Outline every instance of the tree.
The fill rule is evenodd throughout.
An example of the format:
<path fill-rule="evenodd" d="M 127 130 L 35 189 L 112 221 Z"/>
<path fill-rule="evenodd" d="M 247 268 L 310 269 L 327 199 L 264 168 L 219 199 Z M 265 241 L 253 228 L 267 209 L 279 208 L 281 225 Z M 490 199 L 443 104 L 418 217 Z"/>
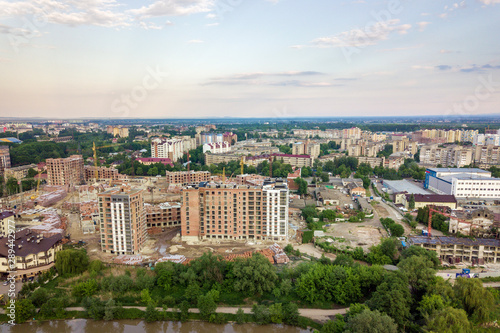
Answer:
<path fill-rule="evenodd" d="M 445 303 L 443 299 L 440 295 L 431 294 L 429 295 L 424 295 L 417 309 L 420 313 L 423 318 L 428 318 L 434 315 L 435 313 L 440 311 L 446 307 Z"/>
<path fill-rule="evenodd" d="M 193 282 L 189 284 L 185 291 L 184 296 L 187 300 L 192 302 L 197 300 L 198 298 L 201 294 L 201 289 L 197 282 Z"/>
<path fill-rule="evenodd" d="M 32 300 L 26 299 L 19 299 L 21 300 L 16 300 L 15 305 L 15 322 L 18 323 L 22 323 L 31 318 L 33 318 L 33 316 L 35 312 L 35 307 L 31 301 Z"/>
<path fill-rule="evenodd" d="M 410 196 L 408 204 L 409 205 L 409 209 L 412 210 L 415 208 L 415 198 L 413 192 Z"/>
<path fill-rule="evenodd" d="M 404 235 L 404 228 L 402 225 L 395 223 L 390 226 L 390 228 L 391 236 L 396 237 L 400 237 Z"/>
<path fill-rule="evenodd" d="M 293 325 L 297 325 L 299 321 L 299 314 L 298 305 L 294 303 L 285 303 L 282 308 L 283 314 L 283 320 L 286 324 Z"/>
<path fill-rule="evenodd" d="M 216 309 L 217 309 L 217 305 L 213 297 L 210 293 L 205 294 L 207 295 L 201 295 L 198 297 L 197 306 L 201 315 L 204 319 L 209 319 L 211 314 L 215 313 Z"/>
<path fill-rule="evenodd" d="M 369 333 L 373 332 L 384 333 L 397 333 L 398 328 L 393 319 L 387 315 L 383 314 L 378 311 L 372 311 L 367 309 L 362 312 L 354 317 L 349 319 L 346 332 L 359 333 Z"/>
<path fill-rule="evenodd" d="M 236 313 L 236 323 L 238 324 L 242 324 L 246 322 L 245 313 L 244 315 L 244 310 L 241 308 L 239 308 Z"/>
<path fill-rule="evenodd" d="M 111 299 L 106 302 L 106 304 L 104 310 L 104 315 L 103 319 L 106 320 L 112 320 L 115 318 L 116 304 L 114 300 L 113 299 Z"/>
<path fill-rule="evenodd" d="M 298 194 L 301 195 L 305 195 L 307 194 L 307 190 L 308 184 L 304 179 L 299 177 L 294 180 L 295 183 L 298 187 Z"/>
<path fill-rule="evenodd" d="M 252 308 L 252 312 L 254 317 L 255 322 L 259 324 L 266 324 L 270 323 L 270 316 L 269 309 L 264 305 L 260 305 L 254 304 Z"/>
<path fill-rule="evenodd" d="M 427 320 L 426 330 L 430 332 L 455 333 L 466 333 L 470 332 L 471 326 L 469 321 L 467 317 L 467 313 L 463 310 L 454 308 L 449 306 L 437 312 Z"/>
<path fill-rule="evenodd" d="M 93 295 L 97 292 L 98 288 L 98 284 L 96 280 L 92 279 L 89 279 L 89 280 L 73 285 L 72 290 L 72 294 L 73 296 L 78 298 L 85 297 L 89 297 Z"/>
<path fill-rule="evenodd" d="M 147 305 L 145 313 L 145 317 L 146 322 L 153 322 L 159 319 L 159 313 L 155 306 L 153 302 L 151 302 Z"/>
<path fill-rule="evenodd" d="M 145 304 L 148 304 L 152 302 L 152 299 L 148 289 L 143 289 L 141 292 L 141 302 Z"/>
<path fill-rule="evenodd" d="M 489 318 L 490 312 L 493 307 L 494 302 L 494 298 L 490 291 L 484 288 L 481 280 L 475 279 L 457 278 L 453 287 L 455 294 L 455 299 L 458 303 L 473 320 L 480 323 L 487 321 Z"/>
<path fill-rule="evenodd" d="M 337 314 L 335 320 L 330 320 L 324 324 L 320 330 L 320 333 L 340 333 L 344 332 L 346 327 L 346 323 L 343 316 L 339 314 Z"/>
<path fill-rule="evenodd" d="M 405 275 L 407 280 L 410 287 L 410 290 L 416 301 L 419 302 L 424 294 L 426 293 L 430 285 L 434 284 L 436 271 L 433 267 L 433 263 L 424 256 L 411 256 L 411 257 L 401 260 L 398 265 L 403 275 Z"/>
<path fill-rule="evenodd" d="M 46 288 L 38 288 L 31 294 L 30 299 L 35 307 L 39 308 L 40 307 L 49 299 L 49 294 Z"/>
<path fill-rule="evenodd" d="M 301 177 L 305 178 L 313 176 L 312 175 L 312 169 L 309 167 L 303 167 L 301 170 Z"/>
<path fill-rule="evenodd" d="M 271 305 L 270 304 L 269 309 L 270 319 L 272 323 L 277 324 L 281 324 L 283 320 L 283 313 L 282 304 L 280 303 L 276 303 Z"/>
<path fill-rule="evenodd" d="M 323 171 L 320 175 L 320 177 L 323 183 L 329 182 L 329 177 L 328 173 L 324 172 Z"/>
<path fill-rule="evenodd" d="M 260 294 L 270 291 L 273 289 L 278 278 L 274 268 L 267 258 L 260 254 L 254 253 L 251 258 L 237 260 L 234 264 L 233 268 L 234 282 L 234 289 L 237 291 L 242 291 L 249 295 Z"/>
<path fill-rule="evenodd" d="M 56 253 L 56 257 L 55 264 L 57 270 L 60 275 L 66 275 L 81 274 L 87 269 L 88 265 L 88 257 L 85 250 L 81 250 L 67 249 L 68 250 L 63 250 Z"/>
<path fill-rule="evenodd" d="M 404 275 L 403 275 L 398 272 L 386 275 L 385 280 L 379 285 L 369 301 L 366 303 L 371 310 L 378 310 L 392 317 L 398 325 L 401 330 L 404 330 L 409 320 L 410 316 L 411 295 L 409 291 L 407 282 Z"/>
<path fill-rule="evenodd" d="M 96 298 L 92 297 L 85 297 L 82 302 L 82 304 L 86 311 L 87 316 L 95 320 L 99 320 L 103 318 L 105 313 L 103 302 Z"/>

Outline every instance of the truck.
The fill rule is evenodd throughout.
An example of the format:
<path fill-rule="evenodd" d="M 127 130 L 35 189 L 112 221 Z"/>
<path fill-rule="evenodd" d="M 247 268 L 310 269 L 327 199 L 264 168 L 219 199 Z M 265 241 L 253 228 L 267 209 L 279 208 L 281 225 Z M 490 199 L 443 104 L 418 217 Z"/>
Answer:
<path fill-rule="evenodd" d="M 461 273 L 456 273 L 456 278 L 462 277 L 465 278 L 469 278 L 471 277 L 470 270 L 470 269 L 463 268 Z"/>

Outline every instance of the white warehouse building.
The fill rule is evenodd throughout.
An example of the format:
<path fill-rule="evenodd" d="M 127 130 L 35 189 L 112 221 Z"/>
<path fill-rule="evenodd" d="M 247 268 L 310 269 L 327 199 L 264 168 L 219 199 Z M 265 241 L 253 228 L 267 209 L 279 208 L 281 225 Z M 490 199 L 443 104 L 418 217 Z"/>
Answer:
<path fill-rule="evenodd" d="M 429 189 L 437 193 L 453 195 L 458 198 L 470 198 L 493 199 L 500 198 L 500 178 L 492 178 L 491 172 L 476 168 L 430 168 L 426 170 L 426 176 L 424 186 L 425 189 Z"/>

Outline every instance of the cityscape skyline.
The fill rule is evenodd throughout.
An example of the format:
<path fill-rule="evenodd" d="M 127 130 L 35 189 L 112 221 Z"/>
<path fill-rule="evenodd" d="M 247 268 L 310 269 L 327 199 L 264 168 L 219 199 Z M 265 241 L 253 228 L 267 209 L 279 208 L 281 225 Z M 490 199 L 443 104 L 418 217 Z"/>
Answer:
<path fill-rule="evenodd" d="M 174 0 L 150 1 L 142 6 L 130 1 L 99 0 L 83 1 L 0 1 L 0 67 L 4 73 L 0 91 L 1 117 L 94 118 L 186 118 L 261 117 L 280 118 L 311 117 L 447 115 L 454 116 L 498 113 L 500 102 L 500 52 L 493 33 L 500 25 L 497 19 L 500 7 L 498 0 L 420 2 L 388 1 L 369 3 L 362 1 L 347 1 L 340 3 L 317 1 L 314 5 L 300 0 L 217 1 L 209 0 Z"/>

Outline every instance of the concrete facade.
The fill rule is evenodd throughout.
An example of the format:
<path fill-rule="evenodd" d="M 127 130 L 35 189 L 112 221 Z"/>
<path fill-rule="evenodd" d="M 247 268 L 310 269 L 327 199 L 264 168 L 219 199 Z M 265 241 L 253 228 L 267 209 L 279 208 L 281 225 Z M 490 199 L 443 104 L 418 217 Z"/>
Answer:
<path fill-rule="evenodd" d="M 285 180 L 266 181 L 263 186 L 228 185 L 216 184 L 210 184 L 206 187 L 194 188 L 187 188 L 182 190 L 181 232 L 182 240 L 217 239 L 235 240 L 240 239 L 249 239 L 286 240 L 288 235 L 288 210 L 289 192 Z"/>
<path fill-rule="evenodd" d="M 67 185 L 76 185 L 81 184 L 84 180 L 85 176 L 84 169 L 84 163 L 82 155 L 73 155 L 67 158 L 49 159 L 46 160 L 47 176 L 47 180 L 49 185 L 58 185 L 62 186 Z"/>

